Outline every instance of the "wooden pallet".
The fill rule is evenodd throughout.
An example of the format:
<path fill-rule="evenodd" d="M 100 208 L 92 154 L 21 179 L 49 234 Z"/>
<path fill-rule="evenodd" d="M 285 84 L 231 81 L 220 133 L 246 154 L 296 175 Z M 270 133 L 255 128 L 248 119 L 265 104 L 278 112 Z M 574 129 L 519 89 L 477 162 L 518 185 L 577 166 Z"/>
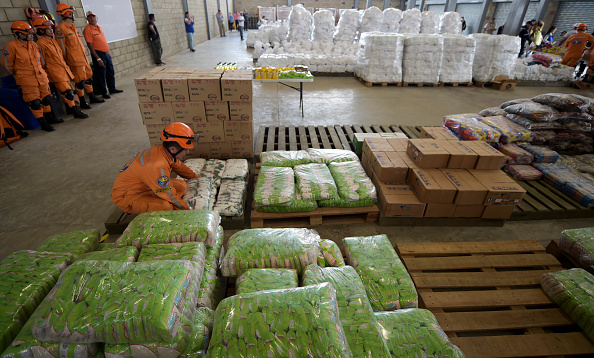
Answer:
<path fill-rule="evenodd" d="M 402 86 L 405 87 L 440 87 L 440 83 L 416 83 L 406 82 L 402 82 Z"/>
<path fill-rule="evenodd" d="M 403 83 L 399 82 L 373 82 L 367 81 L 362 78 L 355 75 L 355 79 L 356 79 L 363 84 L 368 87 L 376 86 L 380 86 L 384 87 L 391 86 L 401 87 Z"/>
<path fill-rule="evenodd" d="M 447 217 L 437 218 L 439 217 L 386 217 L 380 207 L 380 213 L 378 223 L 381 226 L 418 226 L 441 227 L 501 227 L 505 224 L 506 220 L 502 219 L 465 218 Z"/>
<path fill-rule="evenodd" d="M 431 310 L 452 342 L 462 349 L 468 358 L 564 356 L 583 355 L 594 355 L 594 345 L 560 308 L 549 299 L 540 287 L 539 281 L 543 273 L 560 270 L 562 265 L 535 240 L 519 241 L 426 243 L 400 243 L 395 246 L 411 276 L 419 293 L 420 307 Z"/>
<path fill-rule="evenodd" d="M 594 270 L 587 268 L 582 267 L 572 256 L 565 252 L 560 249 L 558 245 L 560 240 L 553 240 L 546 246 L 546 252 L 552 255 L 562 264 L 564 268 L 583 268 L 590 272 L 590 273 L 594 274 Z"/>
<path fill-rule="evenodd" d="M 251 228 L 258 228 L 269 227 L 273 228 L 296 227 L 304 227 L 326 225 L 342 225 L 349 224 L 370 223 L 377 222 L 379 215 L 379 210 L 376 204 L 368 207 L 342 208 L 321 207 L 309 212 L 285 213 L 265 213 L 252 210 L 251 215 Z"/>
<path fill-rule="evenodd" d="M 473 86 L 473 82 L 439 82 L 439 86 L 442 87 L 447 86 L 456 87 L 460 86 L 461 87 L 471 87 Z"/>

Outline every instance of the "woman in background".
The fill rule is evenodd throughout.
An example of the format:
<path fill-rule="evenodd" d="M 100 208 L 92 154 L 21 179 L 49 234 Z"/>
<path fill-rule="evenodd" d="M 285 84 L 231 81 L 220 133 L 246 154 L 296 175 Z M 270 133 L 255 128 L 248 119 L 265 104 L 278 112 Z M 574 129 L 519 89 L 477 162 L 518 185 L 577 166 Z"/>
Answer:
<path fill-rule="evenodd" d="M 555 33 L 557 29 L 555 26 L 551 26 L 543 38 L 543 43 L 546 44 L 553 44 L 554 42 L 553 34 Z"/>

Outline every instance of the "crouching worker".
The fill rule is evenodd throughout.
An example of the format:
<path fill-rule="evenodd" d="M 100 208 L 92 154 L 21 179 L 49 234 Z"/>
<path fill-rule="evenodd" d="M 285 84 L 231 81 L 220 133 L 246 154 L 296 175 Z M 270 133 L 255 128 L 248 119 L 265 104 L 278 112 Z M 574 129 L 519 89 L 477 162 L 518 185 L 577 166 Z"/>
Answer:
<path fill-rule="evenodd" d="M 180 162 L 193 146 L 196 138 L 191 128 L 183 123 L 176 122 L 167 126 L 161 133 L 163 144 L 146 149 L 135 156 L 122 168 L 117 176 L 112 189 L 112 200 L 123 212 L 131 214 L 137 214 L 154 211 L 179 210 L 188 210 L 189 208 L 182 198 L 186 191 L 187 185 L 182 179 L 170 179 L 171 171 L 186 179 L 197 178 L 196 174 L 184 164 Z"/>

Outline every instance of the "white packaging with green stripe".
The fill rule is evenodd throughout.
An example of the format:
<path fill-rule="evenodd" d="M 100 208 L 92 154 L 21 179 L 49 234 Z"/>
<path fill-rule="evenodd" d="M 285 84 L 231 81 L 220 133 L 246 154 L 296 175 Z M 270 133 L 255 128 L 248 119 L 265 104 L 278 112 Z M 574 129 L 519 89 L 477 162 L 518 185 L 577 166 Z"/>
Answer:
<path fill-rule="evenodd" d="M 304 200 L 316 200 L 336 198 L 338 194 L 336 185 L 331 173 L 326 164 L 306 164 L 302 165 L 298 165 L 294 167 L 295 176 L 298 192 Z"/>
<path fill-rule="evenodd" d="M 287 204 L 294 200 L 295 196 L 295 185 L 294 172 L 292 168 L 284 167 L 277 167 L 263 166 L 260 170 L 254 192 L 254 199 L 255 205 L 280 205 Z"/>

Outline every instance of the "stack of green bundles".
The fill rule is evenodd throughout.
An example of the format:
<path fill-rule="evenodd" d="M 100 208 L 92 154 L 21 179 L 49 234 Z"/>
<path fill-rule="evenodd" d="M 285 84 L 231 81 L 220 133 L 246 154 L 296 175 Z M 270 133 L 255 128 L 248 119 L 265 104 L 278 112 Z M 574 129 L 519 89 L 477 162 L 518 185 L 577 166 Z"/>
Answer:
<path fill-rule="evenodd" d="M 336 198 L 338 194 L 336 185 L 328 167 L 324 164 L 306 164 L 302 165 L 297 165 L 294 169 L 298 192 L 304 200 L 313 200 L 332 199 Z"/>
<path fill-rule="evenodd" d="M 349 150 L 329 149 L 307 148 L 307 153 L 311 156 L 312 162 L 319 163 L 328 164 L 334 162 L 338 162 L 359 161 L 358 156 L 353 152 Z"/>
<path fill-rule="evenodd" d="M 221 226 L 220 230 L 220 234 L 217 238 L 214 245 L 210 247 L 206 247 L 205 264 L 197 300 L 197 305 L 201 307 L 207 307 L 212 309 L 216 308 L 214 304 L 215 290 L 216 285 L 219 281 L 217 277 L 217 273 L 220 264 L 221 258 L 224 254 L 223 244 L 224 238 L 223 228 Z"/>
<path fill-rule="evenodd" d="M 331 284 L 324 283 L 310 286 L 291 289 L 265 291 L 238 295 L 227 298 L 220 303 L 215 312 L 213 332 L 207 355 L 212 358 L 229 357 L 352 357 L 339 318 L 335 291 Z"/>
<path fill-rule="evenodd" d="M 594 273 L 594 227 L 590 227 L 588 228 L 583 228 L 567 230 L 564 230 L 559 241 L 559 248 L 563 251 L 567 253 L 579 263 L 581 267 Z"/>
<path fill-rule="evenodd" d="M 298 278 L 296 270 L 284 269 L 250 269 L 241 274 L 236 281 L 236 294 L 250 293 L 268 290 L 285 289 L 294 288 L 298 287 Z"/>
<path fill-rule="evenodd" d="M 216 187 L 220 186 L 221 181 L 221 177 L 225 169 L 226 164 L 224 160 L 214 159 L 208 159 L 198 176 L 202 177 L 211 178 L 214 186 Z"/>
<path fill-rule="evenodd" d="M 134 246 L 140 249 L 145 245 L 152 244 L 194 242 L 201 242 L 208 246 L 212 246 L 218 234 L 218 230 L 220 223 L 220 215 L 216 212 L 212 211 L 190 210 L 183 211 L 161 211 L 149 212 L 140 214 L 132 220 L 121 236 L 116 242 L 116 247 Z"/>
<path fill-rule="evenodd" d="M 321 206 L 342 207 L 350 207 L 369 206 L 375 204 L 377 200 L 377 195 L 375 187 L 361 165 L 359 161 L 351 161 L 347 162 L 335 162 L 328 164 L 329 169 L 333 177 L 338 189 L 339 199 L 321 200 L 317 203 Z"/>
<path fill-rule="evenodd" d="M 194 265 L 198 273 L 195 279 L 200 282 L 203 274 L 206 254 L 205 246 L 201 243 L 195 242 L 188 242 L 186 243 L 158 244 L 144 246 L 141 251 L 138 260 L 140 262 L 159 260 L 188 260 Z"/>
<path fill-rule="evenodd" d="M 33 328 L 33 334 L 37 339 L 48 342 L 83 343 L 103 342 L 112 344 L 127 343 L 139 344 L 154 342 L 173 342 L 180 326 L 191 330 L 199 284 L 197 268 L 188 261 L 150 261 L 138 263 L 127 263 L 108 261 L 80 261 L 73 264 L 64 271 L 58 283 L 39 306 Z"/>
<path fill-rule="evenodd" d="M 138 258 L 139 252 L 137 248 L 133 246 L 125 246 L 127 247 L 107 249 L 99 251 L 94 251 L 83 254 L 77 257 L 75 261 L 84 261 L 82 260 L 91 261 L 98 261 L 103 260 L 110 261 L 131 262 L 135 262 Z"/>
<path fill-rule="evenodd" d="M 295 199 L 295 186 L 294 173 L 292 168 L 280 167 L 262 167 L 259 173 L 254 192 L 254 201 L 256 206 L 287 205 Z"/>
<path fill-rule="evenodd" d="M 18 251 L 11 254 L 0 262 L 0 352 L 8 347 L 40 303 L 55 284 L 60 274 L 72 260 L 72 255 L 49 252 L 27 251 Z"/>
<path fill-rule="evenodd" d="M 233 234 L 228 240 L 228 250 L 223 260 L 221 267 L 222 274 L 227 277 L 234 277 L 251 268 L 282 268 L 295 269 L 301 274 L 309 264 L 316 264 L 321 252 L 319 248 L 320 237 L 315 230 L 300 228 L 288 228 L 286 229 L 248 229 Z"/>
<path fill-rule="evenodd" d="M 450 342 L 446 334 L 444 333 L 436 319 L 430 311 L 423 309 L 403 309 L 390 312 L 379 312 L 375 313 L 378 325 L 390 351 L 392 357 L 404 358 L 431 357 L 465 358 L 465 356 L 459 348 Z"/>
<path fill-rule="evenodd" d="M 262 166 L 283 167 L 293 167 L 300 164 L 307 164 L 313 162 L 308 152 L 304 150 L 299 150 L 297 151 L 270 151 L 261 153 L 260 158 Z"/>
<path fill-rule="evenodd" d="M 583 269 L 576 268 L 573 269 L 544 274 L 541 279 L 541 284 L 542 288 L 549 298 L 562 308 L 565 313 L 577 324 L 582 328 L 584 332 L 594 342 L 594 276 Z"/>
<path fill-rule="evenodd" d="M 197 307 L 192 334 L 190 337 L 189 343 L 179 357 L 180 358 L 193 358 L 202 357 L 206 352 L 209 342 L 211 332 L 213 328 L 214 318 L 214 311 L 209 308 L 202 307 L 198 308 Z"/>
<path fill-rule="evenodd" d="M 56 252 L 68 253 L 72 254 L 74 258 L 77 256 L 97 249 L 99 245 L 100 234 L 98 230 L 93 229 L 91 230 L 84 230 L 56 235 L 48 238 L 36 249 L 37 251 Z"/>
<path fill-rule="evenodd" d="M 418 307 L 418 296 L 412 279 L 391 244 L 386 235 L 364 237 L 350 237 L 344 239 L 346 251 L 347 263 L 354 267 L 362 280 L 374 311 L 388 311 L 403 308 L 413 308 Z"/>
<path fill-rule="evenodd" d="M 303 285 L 305 286 L 328 282 L 336 289 L 340 321 L 345 332 L 349 347 L 354 357 L 390 357 L 388 349 L 379 329 L 370 303 L 367 297 L 364 286 L 356 272 L 352 267 L 348 266 L 325 268 L 321 268 L 315 265 L 309 265 L 306 270 L 303 277 Z"/>
<path fill-rule="evenodd" d="M 320 242 L 320 246 L 324 259 L 328 264 L 328 266 L 335 267 L 340 266 L 344 266 L 345 264 L 342 254 L 337 244 L 330 240 L 323 240 Z"/>

